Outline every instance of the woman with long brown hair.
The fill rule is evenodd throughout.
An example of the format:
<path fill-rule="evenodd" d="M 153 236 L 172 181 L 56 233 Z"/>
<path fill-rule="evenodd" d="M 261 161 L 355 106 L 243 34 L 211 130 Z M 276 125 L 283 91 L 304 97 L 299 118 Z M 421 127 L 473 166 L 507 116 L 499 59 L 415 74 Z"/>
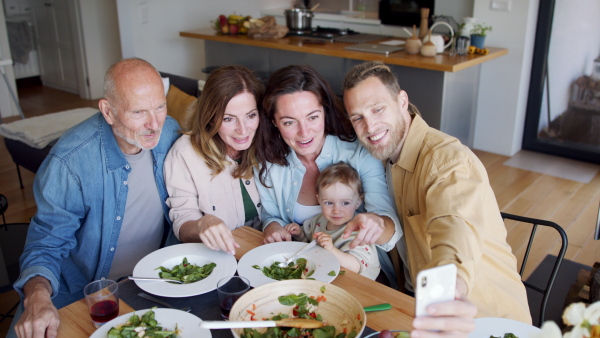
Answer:
<path fill-rule="evenodd" d="M 232 237 L 231 230 L 246 225 L 259 228 L 261 208 L 259 197 L 253 177 L 252 168 L 256 165 L 254 136 L 259 125 L 259 115 L 263 89 L 261 84 L 250 70 L 242 66 L 226 66 L 213 71 L 207 80 L 199 100 L 197 110 L 190 124 L 190 131 L 185 133 L 172 147 L 165 161 L 164 172 L 169 197 L 166 202 L 170 208 L 170 217 L 173 222 L 174 233 L 183 242 L 202 242 L 214 250 L 222 250 L 233 254 L 239 246 Z"/>
<path fill-rule="evenodd" d="M 262 217 L 266 243 L 291 240 L 291 236 L 283 227 L 294 222 L 300 225 L 321 211 L 316 194 L 316 182 L 320 172 L 331 164 L 345 161 L 358 171 L 364 186 L 364 202 L 354 220 L 348 223 L 345 239 L 354 231 L 359 231 L 350 247 L 376 243 L 386 250 L 391 250 L 401 235 L 400 225 L 387 189 L 384 169 L 380 161 L 376 160 L 359 143 L 339 97 L 334 94 L 329 85 L 312 67 L 293 65 L 279 69 L 271 75 L 268 81 L 263 102 L 263 112 L 257 135 L 257 156 L 260 168 L 254 172 L 260 182 L 258 187 L 263 207 Z"/>

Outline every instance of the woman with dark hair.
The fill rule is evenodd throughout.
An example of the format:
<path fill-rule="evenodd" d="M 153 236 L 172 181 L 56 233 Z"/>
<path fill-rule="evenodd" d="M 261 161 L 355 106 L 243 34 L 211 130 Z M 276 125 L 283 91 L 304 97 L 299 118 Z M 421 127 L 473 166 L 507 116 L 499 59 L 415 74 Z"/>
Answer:
<path fill-rule="evenodd" d="M 262 86 L 253 73 L 243 66 L 226 66 L 213 71 L 207 80 L 199 100 L 197 110 L 190 124 L 190 131 L 186 133 L 174 144 L 166 158 L 164 168 L 166 185 L 169 195 L 166 202 L 169 207 L 175 235 L 183 242 L 202 242 L 214 250 L 221 250 L 234 254 L 235 248 L 239 248 L 232 235 L 230 230 L 246 225 L 260 228 L 261 205 L 251 169 L 256 165 L 254 136 L 259 125 L 259 113 L 263 90 Z"/>
<path fill-rule="evenodd" d="M 402 234 L 396 213 L 387 189 L 384 170 L 381 162 L 375 159 L 358 142 L 353 128 L 347 117 L 341 99 L 335 95 L 326 81 L 310 66 L 293 65 L 279 69 L 269 77 L 263 101 L 263 112 L 257 135 L 257 156 L 260 168 L 254 171 L 259 180 L 258 188 L 263 207 L 262 214 L 265 243 L 291 240 L 291 236 L 284 228 L 287 224 L 296 223 L 300 225 L 321 211 L 316 195 L 316 182 L 320 172 L 328 166 L 341 161 L 347 162 L 358 171 L 365 189 L 364 203 L 359 209 L 359 214 L 348 224 L 344 239 L 354 231 L 359 231 L 351 246 L 377 244 L 386 251 L 391 250 Z"/>

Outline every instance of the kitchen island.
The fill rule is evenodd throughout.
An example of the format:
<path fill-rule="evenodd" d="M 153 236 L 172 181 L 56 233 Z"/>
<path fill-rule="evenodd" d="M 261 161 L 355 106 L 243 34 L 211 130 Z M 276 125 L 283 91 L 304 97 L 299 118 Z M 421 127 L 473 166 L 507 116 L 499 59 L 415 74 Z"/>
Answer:
<path fill-rule="evenodd" d="M 210 66 L 218 66 L 230 64 L 240 64 L 246 66 L 265 78 L 276 69 L 292 64 L 307 64 L 312 66 L 329 81 L 336 94 L 342 95 L 341 85 L 345 74 L 355 65 L 365 61 L 378 60 L 390 65 L 399 80 L 401 88 L 407 91 L 410 101 L 416 105 L 429 125 L 460 139 L 463 144 L 472 146 L 477 107 L 477 96 L 481 64 L 507 54 L 507 49 L 490 47 L 488 55 L 451 55 L 447 52 L 431 57 L 424 57 L 420 55 L 410 55 L 403 51 L 392 53 L 388 55 L 346 50 L 350 43 L 334 42 L 326 40 L 316 44 L 303 37 L 286 37 L 279 39 L 254 39 L 244 35 L 223 35 L 210 29 L 179 32 L 181 37 L 200 39 L 205 41 L 206 64 Z M 385 41 L 395 38 L 383 38 L 378 41 Z"/>

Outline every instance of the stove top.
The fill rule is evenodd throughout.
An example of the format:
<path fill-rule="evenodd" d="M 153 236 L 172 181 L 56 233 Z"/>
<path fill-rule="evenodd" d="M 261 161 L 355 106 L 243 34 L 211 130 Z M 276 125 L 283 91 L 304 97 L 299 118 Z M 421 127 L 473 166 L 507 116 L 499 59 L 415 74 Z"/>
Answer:
<path fill-rule="evenodd" d="M 359 33 L 350 29 L 343 29 L 324 27 L 317 26 L 317 28 L 310 30 L 303 31 L 293 30 L 289 30 L 286 36 L 297 36 L 309 38 L 314 39 L 325 39 L 332 40 L 335 38 L 350 35 L 358 34 Z"/>

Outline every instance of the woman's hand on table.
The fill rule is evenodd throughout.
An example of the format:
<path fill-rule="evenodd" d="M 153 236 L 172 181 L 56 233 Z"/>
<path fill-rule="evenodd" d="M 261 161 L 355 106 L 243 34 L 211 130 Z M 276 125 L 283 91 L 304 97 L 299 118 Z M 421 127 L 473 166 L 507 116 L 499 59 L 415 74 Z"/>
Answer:
<path fill-rule="evenodd" d="M 24 288 L 25 297 L 24 302 L 24 312 L 15 326 L 15 331 L 18 337 L 23 338 L 43 337 L 52 338 L 56 337 L 60 322 L 58 312 L 51 299 L 52 290 L 49 281 L 40 276 L 32 277 L 25 285 Z"/>
<path fill-rule="evenodd" d="M 220 218 L 210 214 L 207 214 L 200 218 L 197 223 L 200 239 L 209 249 L 216 250 L 221 250 L 229 253 L 233 255 L 235 254 L 235 249 L 240 247 L 233 237 L 232 233 L 228 226 L 224 224 Z"/>
<path fill-rule="evenodd" d="M 263 244 L 285 241 L 291 241 L 292 239 L 291 235 L 286 229 L 276 222 L 272 222 L 263 231 L 264 235 Z"/>
<path fill-rule="evenodd" d="M 468 334 L 475 329 L 475 324 L 474 319 L 477 312 L 476 306 L 465 298 L 467 286 L 463 279 L 457 275 L 456 298 L 454 301 L 439 303 L 430 305 L 427 310 L 429 317 L 418 317 L 414 319 L 413 324 L 414 329 L 411 333 L 411 337 L 427 338 L 448 337 L 468 337 Z"/>
<path fill-rule="evenodd" d="M 350 249 L 353 249 L 358 246 L 374 244 L 384 232 L 385 226 L 384 219 L 380 216 L 373 213 L 358 213 L 351 221 L 346 224 L 346 228 L 341 238 L 347 239 L 353 232 L 358 231 L 358 233 L 355 238 L 350 244 Z"/>

